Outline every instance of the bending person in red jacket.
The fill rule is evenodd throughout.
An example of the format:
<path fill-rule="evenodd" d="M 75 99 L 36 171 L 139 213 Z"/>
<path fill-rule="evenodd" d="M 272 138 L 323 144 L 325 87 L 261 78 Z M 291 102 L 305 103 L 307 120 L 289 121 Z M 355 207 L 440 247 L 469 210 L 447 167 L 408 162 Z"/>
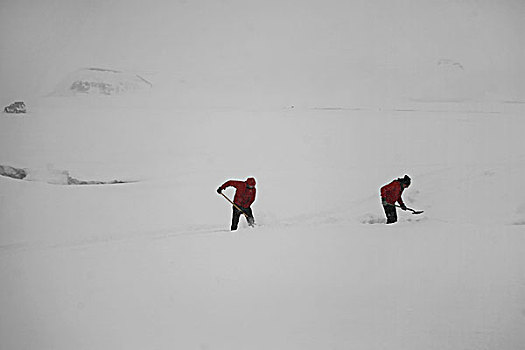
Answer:
<path fill-rule="evenodd" d="M 255 223 L 252 210 L 250 207 L 255 200 L 256 192 L 255 186 L 256 182 L 254 178 L 248 178 L 246 181 L 230 180 L 221 185 L 216 191 L 220 194 L 225 189 L 231 186 L 236 188 L 236 193 L 235 193 L 232 219 L 231 230 L 233 231 L 237 229 L 240 215 L 244 213 L 250 226 L 254 226 Z"/>
<path fill-rule="evenodd" d="M 411 178 L 407 175 L 405 175 L 404 178 L 399 178 L 386 185 L 381 188 L 381 198 L 384 209 L 387 219 L 387 224 L 391 224 L 397 222 L 397 215 L 395 203 L 398 202 L 402 210 L 408 210 L 404 203 L 401 196 L 405 188 L 409 187 L 411 183 Z"/>

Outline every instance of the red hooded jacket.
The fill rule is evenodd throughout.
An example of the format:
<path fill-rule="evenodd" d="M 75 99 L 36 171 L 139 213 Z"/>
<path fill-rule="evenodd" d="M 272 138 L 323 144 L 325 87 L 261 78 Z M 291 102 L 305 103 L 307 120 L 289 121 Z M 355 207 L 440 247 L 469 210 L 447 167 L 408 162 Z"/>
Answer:
<path fill-rule="evenodd" d="M 236 191 L 234 199 L 234 203 L 239 206 L 243 208 L 249 208 L 255 200 L 256 192 L 255 185 L 256 183 L 254 178 L 248 178 L 246 181 L 230 180 L 221 185 L 219 189 L 223 190 L 231 186 L 236 188 Z"/>
<path fill-rule="evenodd" d="M 404 204 L 402 199 L 401 196 L 404 189 L 399 179 L 397 179 L 386 185 L 381 188 L 381 197 L 385 199 L 387 203 L 394 205 L 396 201 L 400 203 L 399 204 L 403 206 Z"/>

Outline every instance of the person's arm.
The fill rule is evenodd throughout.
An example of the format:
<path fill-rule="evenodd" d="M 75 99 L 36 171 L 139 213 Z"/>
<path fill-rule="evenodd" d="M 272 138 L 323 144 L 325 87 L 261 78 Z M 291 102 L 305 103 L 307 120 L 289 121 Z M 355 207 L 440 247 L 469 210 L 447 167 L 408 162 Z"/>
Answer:
<path fill-rule="evenodd" d="M 400 183 L 399 193 L 397 202 L 399 203 L 402 210 L 407 210 L 407 208 L 402 199 L 402 186 Z"/>
<path fill-rule="evenodd" d="M 230 180 L 226 182 L 217 189 L 217 192 L 220 193 L 225 189 L 231 186 L 237 188 L 239 188 L 238 187 L 240 183 L 241 185 L 242 181 L 232 180 Z"/>

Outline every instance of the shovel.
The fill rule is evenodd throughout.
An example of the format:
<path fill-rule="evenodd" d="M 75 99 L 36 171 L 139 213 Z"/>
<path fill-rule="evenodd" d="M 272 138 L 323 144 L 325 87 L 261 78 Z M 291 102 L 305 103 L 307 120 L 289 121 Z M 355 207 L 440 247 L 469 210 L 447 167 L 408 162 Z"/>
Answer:
<path fill-rule="evenodd" d="M 250 227 L 255 227 L 255 223 L 252 217 L 252 220 L 250 220 L 250 217 L 238 206 L 225 195 L 221 192 L 219 193 L 227 200 L 244 215 L 246 218 Z"/>
<path fill-rule="evenodd" d="M 424 212 L 425 211 L 417 211 L 413 209 L 407 207 L 406 210 L 408 210 L 412 212 L 414 214 L 420 214 Z M 402 207 L 398 205 L 394 205 L 397 206 L 395 207 L 402 208 Z"/>
<path fill-rule="evenodd" d="M 225 195 L 221 192 L 220 194 L 234 206 L 247 218 L 245 219 L 248 219 L 248 215 L 232 201 Z"/>

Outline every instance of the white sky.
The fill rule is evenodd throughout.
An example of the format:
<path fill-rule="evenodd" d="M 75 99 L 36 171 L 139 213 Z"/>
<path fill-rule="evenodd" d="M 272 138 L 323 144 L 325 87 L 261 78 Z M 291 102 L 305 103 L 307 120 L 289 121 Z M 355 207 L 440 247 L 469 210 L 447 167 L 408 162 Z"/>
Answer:
<path fill-rule="evenodd" d="M 243 1 L 239 0 L 171 1 L 141 1 L 1 0 L 0 5 L 0 94 L 13 98 L 26 95 L 47 93 L 68 73 L 79 68 L 94 66 L 117 69 L 128 69 L 151 75 L 155 83 L 175 82 L 206 91 L 222 90 L 236 94 L 250 89 L 263 95 L 288 94 L 293 98 L 332 97 L 343 100 L 351 96 L 357 99 L 374 97 L 380 100 L 391 97 L 434 98 L 457 94 L 459 98 L 480 98 L 494 94 L 506 100 L 525 99 L 524 34 L 525 3 L 519 0 L 491 1 L 325 1 Z M 465 71 L 449 72 L 436 64 L 444 58 L 461 64 Z"/>

